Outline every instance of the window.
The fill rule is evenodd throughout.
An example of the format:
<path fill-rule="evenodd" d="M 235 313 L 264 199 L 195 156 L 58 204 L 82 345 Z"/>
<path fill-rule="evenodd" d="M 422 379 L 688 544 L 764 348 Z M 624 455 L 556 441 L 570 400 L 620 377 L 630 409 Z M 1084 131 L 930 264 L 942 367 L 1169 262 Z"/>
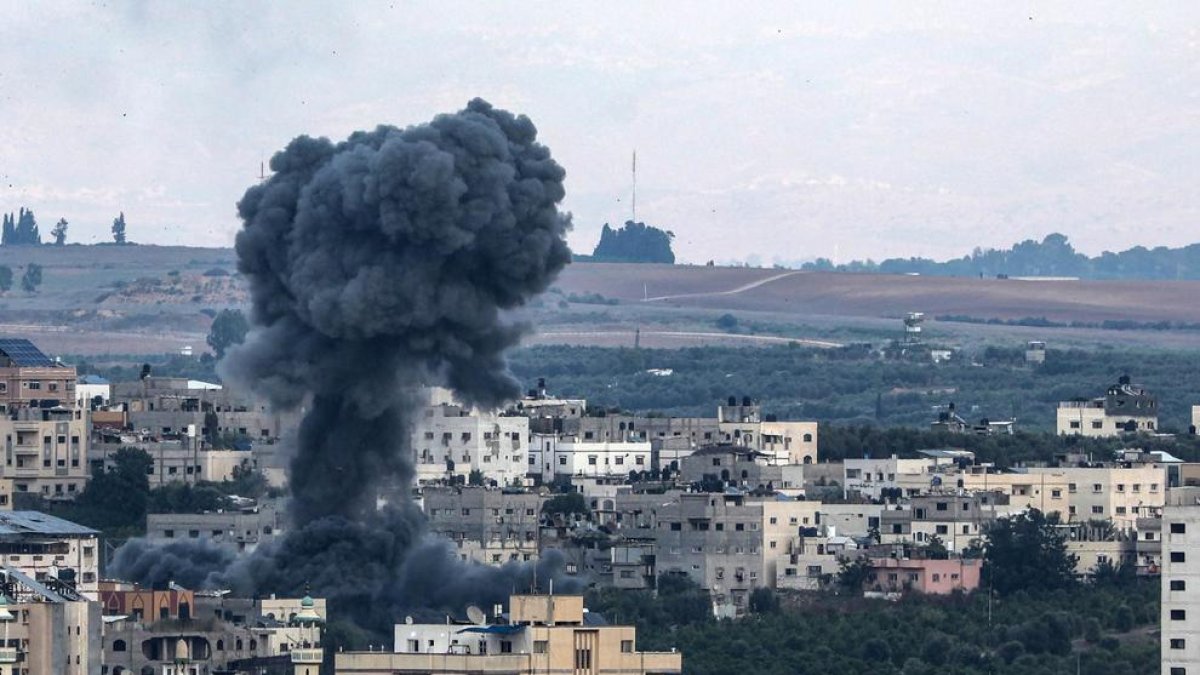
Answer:
<path fill-rule="evenodd" d="M 536 654 L 544 654 L 547 652 L 548 642 L 547 640 L 535 640 L 533 644 L 533 652 Z"/>
<path fill-rule="evenodd" d="M 1094 429 L 1103 429 L 1103 422 L 1100 420 L 1093 420 L 1091 423 L 1091 427 Z"/>
<path fill-rule="evenodd" d="M 1104 511 L 1104 507 L 1100 505 L 1095 505 L 1091 507 L 1091 513 L 1095 514 L 1102 515 Z"/>
<path fill-rule="evenodd" d="M 1181 563 L 1185 562 L 1186 557 L 1185 552 L 1181 551 L 1174 551 L 1170 553 L 1170 561 L 1173 563 Z"/>
<path fill-rule="evenodd" d="M 1074 483 L 1069 483 L 1068 488 L 1069 493 L 1073 493 L 1077 492 L 1077 485 Z"/>
<path fill-rule="evenodd" d="M 1185 523 L 1170 523 L 1170 534 L 1186 534 L 1186 527 Z"/>
<path fill-rule="evenodd" d="M 936 511 L 944 511 L 948 510 L 948 506 L 946 502 L 936 502 Z"/>
<path fill-rule="evenodd" d="M 1103 485 L 1098 483 L 1097 484 L 1093 484 L 1093 493 L 1101 493 L 1103 490 Z"/>
<path fill-rule="evenodd" d="M 1181 650 L 1185 649 L 1185 639 L 1170 639 L 1169 644 L 1169 648 L 1173 650 Z"/>
<path fill-rule="evenodd" d="M 1170 620 L 1175 621 L 1182 621 L 1186 620 L 1186 611 L 1181 609 L 1171 609 L 1170 612 Z"/>
<path fill-rule="evenodd" d="M 174 538 L 174 530 L 170 529 L 166 530 L 164 530 L 164 538 Z"/>
<path fill-rule="evenodd" d="M 500 653 L 505 654 L 512 653 L 512 642 L 508 640 L 502 640 L 500 643 Z"/>
<path fill-rule="evenodd" d="M 1170 667 L 1170 675 L 1187 675 L 1186 668 L 1182 667 Z"/>
<path fill-rule="evenodd" d="M 621 640 L 621 651 L 624 653 L 633 653 L 633 640 Z"/>
<path fill-rule="evenodd" d="M 1080 421 L 1076 420 L 1072 420 L 1071 422 L 1070 420 L 1070 428 L 1073 429 L 1077 429 L 1081 428 L 1081 426 Z"/>
<path fill-rule="evenodd" d="M 565 455 L 561 455 L 558 457 L 558 461 L 559 465 L 566 465 L 567 461 L 567 459 Z"/>
<path fill-rule="evenodd" d="M 592 654 L 591 649 L 575 649 L 575 670 L 590 670 L 592 666 Z"/>
<path fill-rule="evenodd" d="M 589 455 L 591 456 L 588 456 L 588 464 L 593 466 L 598 464 L 597 463 L 597 456 L 593 455 Z"/>
<path fill-rule="evenodd" d="M 127 647 L 126 642 L 123 640 L 117 639 L 112 644 L 112 652 L 122 652 L 126 651 Z"/>
<path fill-rule="evenodd" d="M 1061 498 L 1061 490 L 1059 489 L 1055 489 L 1051 491 L 1051 496 L 1053 499 L 1057 499 Z"/>

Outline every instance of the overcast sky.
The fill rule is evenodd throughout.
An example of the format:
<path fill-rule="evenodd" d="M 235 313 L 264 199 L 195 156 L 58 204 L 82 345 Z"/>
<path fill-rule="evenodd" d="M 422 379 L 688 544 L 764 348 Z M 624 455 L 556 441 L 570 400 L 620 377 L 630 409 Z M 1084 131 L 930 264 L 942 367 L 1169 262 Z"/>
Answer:
<path fill-rule="evenodd" d="M 230 245 L 238 225 L 233 206 L 271 154 L 299 133 L 337 138 L 383 122 L 403 126 L 458 108 L 475 95 L 531 117 L 568 174 L 566 208 L 574 213 L 573 248 L 589 253 L 603 224 L 629 219 L 631 151 L 638 152 L 638 219 L 675 232 L 680 260 L 788 262 L 827 257 L 951 256 L 1061 230 L 1084 252 L 1200 242 L 1200 48 L 1200 4 L 1090 3 L 1045 8 L 1043 3 L 954 4 L 613 2 L 345 3 L 263 2 L 63 3 L 0 0 L 0 210 L 33 207 L 45 233 L 60 216 L 71 221 L 71 241 L 108 240 L 110 220 L 123 209 L 132 240 L 160 244 Z"/>

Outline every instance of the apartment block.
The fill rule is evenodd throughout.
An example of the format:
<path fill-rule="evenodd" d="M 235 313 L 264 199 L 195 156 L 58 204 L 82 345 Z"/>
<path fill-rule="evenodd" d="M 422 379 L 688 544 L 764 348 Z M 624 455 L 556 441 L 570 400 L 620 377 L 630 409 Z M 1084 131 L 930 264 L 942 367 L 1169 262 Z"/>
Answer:
<path fill-rule="evenodd" d="M 467 481 L 472 471 L 480 471 L 485 478 L 502 486 L 523 484 L 528 468 L 529 417 L 474 410 L 452 403 L 441 403 L 425 407 L 417 416 L 411 432 L 411 443 L 415 456 L 417 482 L 422 485 L 440 482 Z"/>
<path fill-rule="evenodd" d="M 101 672 L 102 612 L 100 604 L 89 600 L 69 585 L 53 579 L 37 580 L 12 566 L 0 566 L 0 582 L 3 586 L 3 597 L 0 601 L 0 619 L 9 618 L 4 623 L 8 643 L 0 646 L 0 664 L 16 664 L 14 670 L 6 671 L 23 675 L 91 675 Z"/>
<path fill-rule="evenodd" d="M 453 542 L 461 559 L 492 565 L 500 565 L 515 561 L 525 562 L 537 559 L 539 548 L 539 529 L 541 510 L 546 498 L 536 493 L 508 492 L 499 489 L 478 487 L 425 487 L 423 491 L 423 508 L 428 520 L 429 531 Z"/>
<path fill-rule="evenodd" d="M 242 438 L 262 442 L 273 442 L 299 423 L 295 412 L 272 411 L 266 401 L 248 393 L 209 383 L 181 378 L 148 376 L 135 381 L 112 384 L 111 405 L 123 407 L 128 415 L 128 422 L 132 429 L 147 432 L 158 438 L 174 438 L 188 433 L 189 429 L 212 440 L 214 436 Z"/>
<path fill-rule="evenodd" d="M 638 652 L 636 627 L 606 624 L 597 614 L 585 612 L 582 596 L 515 595 L 510 598 L 507 622 L 501 616 L 489 620 L 482 610 L 472 609 L 473 623 L 400 624 L 395 627 L 395 642 L 392 652 L 339 652 L 335 657 L 335 671 L 340 674 L 373 675 L 392 675 L 396 673 L 422 673 L 433 675 L 479 674 L 532 675 L 539 673 L 586 673 L 590 675 L 674 675 L 682 672 L 682 654 Z"/>
<path fill-rule="evenodd" d="M 1134 527 L 1138 518 L 1154 516 L 1165 502 L 1167 473 L 1164 465 L 1155 463 L 1123 466 L 1057 467 L 1030 467 L 1010 473 L 999 473 L 987 471 L 963 473 L 958 476 L 959 487 L 969 491 L 998 491 L 1009 496 L 1011 506 L 1035 508 L 1045 513 L 1058 513 L 1063 522 L 1076 522 L 1109 518 L 1119 530 Z"/>
<path fill-rule="evenodd" d="M 1161 671 L 1163 675 L 1195 675 L 1200 672 L 1200 595 L 1196 592 L 1200 587 L 1200 488 L 1180 488 L 1171 491 L 1169 503 L 1164 507 L 1162 519 L 1161 629 Z"/>
<path fill-rule="evenodd" d="M 194 514 L 147 514 L 147 538 L 158 545 L 181 539 L 202 540 L 238 551 L 252 551 L 259 545 L 280 536 L 284 532 L 285 517 L 282 505 L 274 501 L 266 501 L 257 505 L 240 509 Z"/>
<path fill-rule="evenodd" d="M 899 458 L 894 455 L 888 458 L 874 459 L 846 459 L 843 463 L 844 478 L 842 483 L 847 495 L 855 494 L 875 500 L 909 497 L 921 494 L 940 484 L 939 472 L 954 465 L 953 459 L 939 457 Z"/>

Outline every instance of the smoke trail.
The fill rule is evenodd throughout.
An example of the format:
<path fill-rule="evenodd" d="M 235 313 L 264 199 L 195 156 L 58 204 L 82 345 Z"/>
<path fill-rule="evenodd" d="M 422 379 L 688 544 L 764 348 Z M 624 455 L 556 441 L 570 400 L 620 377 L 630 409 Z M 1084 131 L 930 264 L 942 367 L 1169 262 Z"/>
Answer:
<path fill-rule="evenodd" d="M 452 552 L 423 538 L 424 518 L 408 497 L 413 474 L 407 435 L 419 385 L 444 382 L 465 402 L 492 407 L 516 396 L 519 391 L 503 360 L 504 351 L 517 343 L 523 327 L 506 322 L 501 314 L 545 290 L 571 256 L 564 238 L 570 222 L 556 207 L 564 195 L 564 171 L 538 142 L 533 124 L 476 98 L 464 110 L 406 129 L 383 126 L 338 143 L 301 136 L 271 159 L 272 178 L 247 190 L 238 207 L 244 226 L 236 241 L 240 270 L 250 283 L 253 328 L 244 344 L 230 351 L 220 365 L 223 379 L 255 389 L 279 408 L 306 407 L 289 473 L 291 528 L 281 541 L 237 562 L 220 576 L 240 592 L 299 592 L 308 581 L 337 608 L 353 611 L 361 623 L 386 626 L 397 608 L 453 602 L 479 594 L 493 598 L 524 572 L 514 569 L 476 569 L 453 565 Z M 133 569 L 139 561 L 132 553 L 116 570 Z M 442 587 L 434 593 L 423 580 L 434 580 Z"/>

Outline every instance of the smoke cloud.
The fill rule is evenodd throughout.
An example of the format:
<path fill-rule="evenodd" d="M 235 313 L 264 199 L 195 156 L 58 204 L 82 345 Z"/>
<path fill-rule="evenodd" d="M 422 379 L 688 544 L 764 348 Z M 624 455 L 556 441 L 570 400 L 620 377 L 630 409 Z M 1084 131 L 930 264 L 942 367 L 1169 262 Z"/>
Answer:
<path fill-rule="evenodd" d="M 330 600 L 332 611 L 349 611 L 360 625 L 386 629 L 401 611 L 421 607 L 459 609 L 464 601 L 495 602 L 534 575 L 528 567 L 485 568 L 460 564 L 446 544 L 426 537 L 423 516 L 409 498 L 413 472 L 408 432 L 420 385 L 443 382 L 465 402 L 491 408 L 519 395 L 517 383 L 507 370 L 503 354 L 518 341 L 523 329 L 503 316 L 547 288 L 571 257 L 565 239 L 570 217 L 559 212 L 565 172 L 537 140 L 533 123 L 475 98 L 464 110 L 404 129 L 386 126 L 354 134 L 341 143 L 302 135 L 271 159 L 272 178 L 247 190 L 237 209 L 244 223 L 236 242 L 240 271 L 250 283 L 253 327 L 244 344 L 229 351 L 219 366 L 224 380 L 256 390 L 278 407 L 305 409 L 289 471 L 291 529 L 278 541 L 234 562 L 209 556 L 179 568 L 190 579 L 218 580 L 242 593 L 299 593 L 307 584 Z M 162 578 L 182 557 L 139 548 L 119 552 L 113 571 L 135 579 Z M 560 561 L 551 555 L 538 578 L 549 579 Z"/>

